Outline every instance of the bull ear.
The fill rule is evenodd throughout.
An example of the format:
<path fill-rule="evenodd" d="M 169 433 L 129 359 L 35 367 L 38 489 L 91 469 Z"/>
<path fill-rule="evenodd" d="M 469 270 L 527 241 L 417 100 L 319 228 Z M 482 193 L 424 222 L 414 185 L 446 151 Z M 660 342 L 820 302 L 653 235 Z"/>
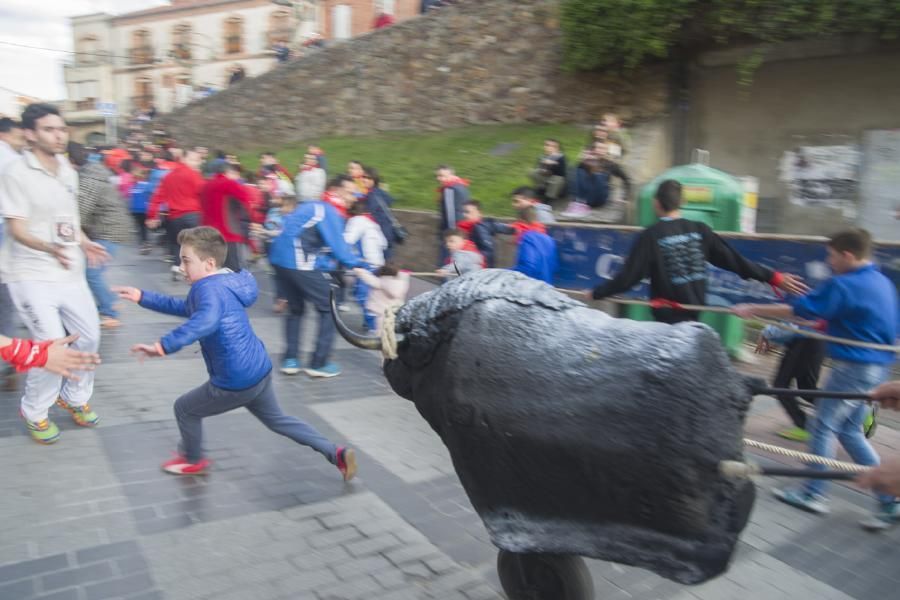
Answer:
<path fill-rule="evenodd" d="M 359 334 L 351 329 L 342 321 L 337 306 L 336 294 L 333 288 L 330 294 L 330 304 L 332 316 L 336 326 L 337 330 L 343 338 L 351 344 L 359 348 L 370 350 L 382 350 L 381 338 L 377 336 Z"/>

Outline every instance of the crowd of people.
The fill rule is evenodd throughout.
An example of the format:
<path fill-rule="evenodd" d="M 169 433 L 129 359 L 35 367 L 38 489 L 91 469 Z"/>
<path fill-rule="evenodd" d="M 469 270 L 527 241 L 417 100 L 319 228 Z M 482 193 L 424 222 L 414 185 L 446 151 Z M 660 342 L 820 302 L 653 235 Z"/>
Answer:
<path fill-rule="evenodd" d="M 323 149 L 311 144 L 293 174 L 271 151 L 260 154 L 258 170 L 251 172 L 228 152 L 180 146 L 168 139 L 155 144 L 135 133 L 119 147 L 96 149 L 69 142 L 64 117 L 50 104 L 32 104 L 25 109 L 20 122 L 0 118 L 0 211 L 5 227 L 0 255 L 0 355 L 11 367 L 29 372 L 21 404 L 22 419 L 35 441 L 53 444 L 61 434 L 47 413 L 54 403 L 68 411 L 79 426 L 94 427 L 100 418 L 90 405 L 101 329 L 120 326 L 118 300 L 128 300 L 155 311 L 187 318 L 187 322 L 155 342 L 135 345 L 134 351 L 148 357 L 167 356 L 199 340 L 211 380 L 179 398 L 174 409 L 182 439 L 178 454 L 162 467 L 172 474 L 199 474 L 210 466 L 202 451 L 202 418 L 244 406 L 271 429 L 319 452 L 349 480 L 357 470 L 353 448 L 334 444 L 309 425 L 282 413 L 272 389 L 270 361 L 245 312 L 259 294 L 249 264 L 265 259 L 276 289 L 275 312 L 284 313 L 284 352 L 279 368 L 282 374 L 327 378 L 342 373 L 332 357 L 336 329 L 330 314 L 332 293 L 344 304 L 350 295 L 361 306 L 361 326 L 377 335 L 386 310 L 404 303 L 411 279 L 397 262 L 397 249 L 410 235 L 391 211 L 393 202 L 376 168 L 351 160 L 341 172 L 331 172 Z M 649 277 L 656 320 L 671 324 L 698 319 L 699 313 L 682 306 L 705 304 L 707 263 L 767 283 L 789 294 L 787 304 L 734 306 L 734 313 L 747 319 L 755 315 L 802 321 L 785 339 L 765 331 L 760 349 L 778 341 L 789 345 L 775 383 L 815 387 L 823 357 L 831 358 L 832 372 L 824 389 L 839 392 L 874 392 L 887 406 L 896 407 L 900 387 L 886 383 L 895 354 L 890 350 L 837 343 L 805 344 L 804 330 L 819 329 L 834 337 L 870 345 L 892 345 L 896 336 L 898 300 L 893 284 L 871 263 L 872 242 L 865 230 L 849 230 L 830 237 L 827 255 L 835 277 L 813 291 L 799 278 L 748 261 L 705 225 L 681 217 L 681 184 L 671 180 L 660 183 L 653 201 L 660 221 L 640 234 L 619 275 L 590 292 L 592 299 L 608 298 Z M 561 144 L 549 138 L 532 176 L 534 187 L 519 187 L 509 194 L 517 218 L 510 224 L 485 216 L 467 181 L 446 164 L 435 168 L 438 227 L 435 277 L 452 278 L 498 265 L 496 236 L 509 236 L 516 246 L 515 271 L 552 284 L 558 252 L 546 226 L 555 222 L 551 205 L 563 199 L 570 181 Z M 784 437 L 809 441 L 811 452 L 832 458 L 838 440 L 856 462 L 876 468 L 881 460 L 867 439 L 872 409 L 863 401 L 818 398 L 811 414 L 787 399 L 784 404 L 795 426 Z M 612 175 L 631 185 L 617 160 L 628 151 L 628 139 L 614 115 L 607 115 L 595 130 L 575 176 L 575 204 L 602 204 Z M 143 255 L 154 252 L 156 232 L 164 232 L 164 260 L 170 261 L 173 278 L 192 284 L 185 300 L 145 290 L 108 285 L 106 270 L 121 246 L 136 236 Z M 879 530 L 900 519 L 896 466 L 873 469 L 863 480 L 877 489 L 877 511 L 863 526 Z M 778 490 L 777 497 L 790 505 L 821 514 L 828 511 L 823 480 L 811 480 L 801 487 Z M 317 314 L 315 348 L 306 361 L 300 354 L 302 316 L 310 306 Z M 35 341 L 16 339 L 8 317 L 17 313 Z"/>

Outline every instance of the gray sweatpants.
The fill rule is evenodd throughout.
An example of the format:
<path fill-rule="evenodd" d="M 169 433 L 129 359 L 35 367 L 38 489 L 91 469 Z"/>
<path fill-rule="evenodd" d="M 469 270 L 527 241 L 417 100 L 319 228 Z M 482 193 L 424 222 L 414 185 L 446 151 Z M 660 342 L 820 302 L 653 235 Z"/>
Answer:
<path fill-rule="evenodd" d="M 180 447 L 182 455 L 194 464 L 203 457 L 202 442 L 202 419 L 208 417 L 244 407 L 271 430 L 291 439 L 300 444 L 308 446 L 325 456 L 332 464 L 336 463 L 336 446 L 310 425 L 293 416 L 284 414 L 276 399 L 270 374 L 253 387 L 237 391 L 223 389 L 212 385 L 209 381 L 178 398 L 174 406 L 175 415 L 182 439 Z"/>

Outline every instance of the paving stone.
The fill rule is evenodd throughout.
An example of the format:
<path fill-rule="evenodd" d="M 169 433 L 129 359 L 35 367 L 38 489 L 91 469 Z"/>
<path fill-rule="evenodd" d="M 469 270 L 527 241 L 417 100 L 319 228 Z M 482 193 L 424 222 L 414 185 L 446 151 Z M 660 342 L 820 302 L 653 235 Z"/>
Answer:
<path fill-rule="evenodd" d="M 66 589 L 57 591 L 44 595 L 36 596 L 33 600 L 80 600 L 79 590 L 75 588 Z"/>
<path fill-rule="evenodd" d="M 140 573 L 96 584 L 86 586 L 85 591 L 87 600 L 102 600 L 125 597 L 140 592 L 151 590 L 154 586 L 152 578 L 147 573 Z"/>
<path fill-rule="evenodd" d="M 35 582 L 31 579 L 22 579 L 10 583 L 0 584 L 0 598 L 7 599 L 24 599 L 33 597 L 35 593 Z"/>
<path fill-rule="evenodd" d="M 45 591 L 50 591 L 91 582 L 113 578 L 114 574 L 112 566 L 109 562 L 101 562 L 86 566 L 57 572 L 41 577 L 41 589 Z"/>
<path fill-rule="evenodd" d="M 29 577 L 31 576 L 63 569 L 69 566 L 69 558 L 63 553 L 43 558 L 0 566 L 0 583 L 8 582 Z"/>
<path fill-rule="evenodd" d="M 312 409 L 368 455 L 374 458 L 406 483 L 415 483 L 443 477 L 454 472 L 449 454 L 441 443 L 436 443 L 435 434 L 409 401 L 393 396 L 385 396 L 313 405 Z"/>

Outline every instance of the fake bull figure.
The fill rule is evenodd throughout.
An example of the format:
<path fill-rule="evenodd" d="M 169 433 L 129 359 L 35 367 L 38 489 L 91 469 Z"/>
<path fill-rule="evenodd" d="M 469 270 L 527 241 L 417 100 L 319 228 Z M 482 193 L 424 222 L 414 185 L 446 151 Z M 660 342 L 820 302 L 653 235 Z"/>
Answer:
<path fill-rule="evenodd" d="M 720 460 L 742 460 L 742 428 L 751 393 L 745 380 L 733 369 L 715 333 L 703 324 L 685 323 L 674 326 L 612 318 L 558 292 L 546 284 L 507 270 L 486 270 L 464 276 L 407 302 L 396 314 L 397 358 L 384 362 L 384 372 L 395 392 L 412 402 L 449 449 L 457 474 L 496 547 L 520 555 L 580 555 L 642 567 L 684 584 L 697 584 L 726 571 L 739 533 L 746 524 L 755 496 L 751 481 L 725 479 L 716 471 Z M 351 332 L 334 313 L 339 330 L 350 343 L 369 349 L 380 349 L 381 340 Z"/>

